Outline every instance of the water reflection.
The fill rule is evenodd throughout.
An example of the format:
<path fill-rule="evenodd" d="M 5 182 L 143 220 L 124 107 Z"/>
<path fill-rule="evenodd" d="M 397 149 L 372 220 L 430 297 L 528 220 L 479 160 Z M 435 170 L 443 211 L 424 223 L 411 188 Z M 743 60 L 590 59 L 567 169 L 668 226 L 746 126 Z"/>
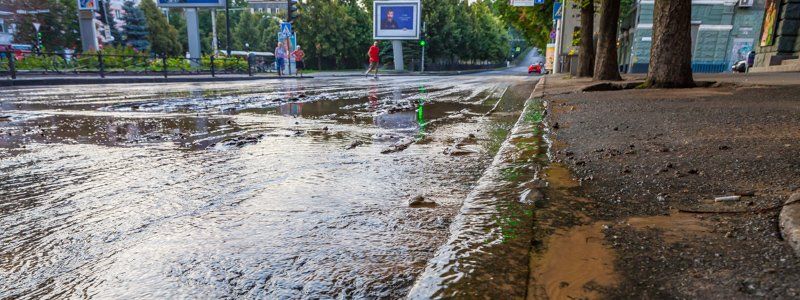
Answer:
<path fill-rule="evenodd" d="M 140 86 L 101 87 L 88 93 L 71 86 L 61 94 L 46 89 L 16 92 L 13 99 L 5 98 L 1 107 L 13 109 L 15 115 L 36 117 L 0 123 L 0 148 L 27 147 L 20 153 L 0 150 L 0 299 L 33 298 L 250 298 L 273 299 L 296 298 L 403 298 L 437 247 L 445 241 L 450 220 L 490 159 L 484 153 L 453 158 L 440 153 L 451 141 L 485 126 L 463 111 L 486 112 L 472 97 L 452 101 L 453 94 L 464 95 L 447 81 L 431 82 L 426 93 L 419 93 L 418 84 L 387 81 L 383 84 L 353 84 L 345 82 L 299 83 L 289 80 L 248 85 L 235 92 L 236 86 L 222 86 L 173 87 L 173 99 Z M 371 140 L 350 150 L 344 150 L 351 142 L 379 133 L 408 134 L 407 129 L 432 135 L 440 142 L 413 145 L 404 151 L 385 155 L 377 154 L 393 140 Z M 257 142 L 216 152 L 202 146 L 229 137 L 263 135 Z M 442 204 L 435 209 L 409 209 L 407 198 L 422 193 Z M 410 109 L 389 112 L 391 106 L 403 101 L 404 96 L 417 102 Z M 336 133 L 308 133 L 333 124 Z M 299 126 L 287 123 L 285 115 L 304 119 Z M 476 83 L 471 89 L 492 89 L 494 84 Z M 285 100 L 304 94 L 308 96 L 291 103 Z M 285 135 L 301 128 L 307 134 Z"/>

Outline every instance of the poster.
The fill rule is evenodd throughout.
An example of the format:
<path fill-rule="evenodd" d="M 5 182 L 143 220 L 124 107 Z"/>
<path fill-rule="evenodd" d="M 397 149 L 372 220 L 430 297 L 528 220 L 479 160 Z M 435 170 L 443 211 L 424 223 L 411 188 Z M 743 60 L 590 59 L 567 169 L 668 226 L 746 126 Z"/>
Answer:
<path fill-rule="evenodd" d="M 547 44 L 546 48 L 545 65 L 545 69 L 549 70 L 553 70 L 555 54 L 555 44 L 551 43 Z"/>
<path fill-rule="evenodd" d="M 761 39 L 760 46 L 770 46 L 774 44 L 775 35 L 775 31 L 778 19 L 778 8 L 779 4 L 777 0 L 767 0 L 765 8 L 765 12 L 763 25 L 761 35 L 762 33 Z"/>
<path fill-rule="evenodd" d="M 78 0 L 78 9 L 81 10 L 95 10 L 97 9 L 96 0 Z"/>
<path fill-rule="evenodd" d="M 181 7 L 185 8 L 208 7 L 225 7 L 225 0 L 157 0 L 158 7 Z"/>
<path fill-rule="evenodd" d="M 752 39 L 744 38 L 735 38 L 732 45 L 731 54 L 731 60 L 728 65 L 732 65 L 739 61 L 746 60 L 750 51 L 752 51 L 754 46 L 754 42 Z"/>
<path fill-rule="evenodd" d="M 420 1 L 374 1 L 373 20 L 374 20 L 373 29 L 373 39 L 396 40 L 410 40 L 419 39 Z"/>

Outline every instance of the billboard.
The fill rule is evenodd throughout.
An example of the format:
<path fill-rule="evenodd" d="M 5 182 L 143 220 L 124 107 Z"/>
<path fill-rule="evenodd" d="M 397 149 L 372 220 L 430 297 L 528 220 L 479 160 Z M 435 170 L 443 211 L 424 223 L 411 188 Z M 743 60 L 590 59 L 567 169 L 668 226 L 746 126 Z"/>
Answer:
<path fill-rule="evenodd" d="M 375 1 L 373 4 L 373 38 L 385 40 L 412 40 L 419 39 L 420 28 L 420 0 L 411 1 Z"/>
<path fill-rule="evenodd" d="M 97 9 L 97 5 L 96 0 L 78 0 L 78 9 L 81 10 L 95 10 Z"/>
<path fill-rule="evenodd" d="M 778 7 L 779 3 L 775 0 L 767 0 L 765 6 L 766 8 L 762 27 L 761 38 L 760 46 L 764 47 L 767 46 L 772 46 L 774 43 L 775 35 L 775 31 L 778 20 Z"/>
<path fill-rule="evenodd" d="M 185 8 L 208 7 L 225 7 L 225 0 L 157 0 L 158 7 L 168 7 Z"/>

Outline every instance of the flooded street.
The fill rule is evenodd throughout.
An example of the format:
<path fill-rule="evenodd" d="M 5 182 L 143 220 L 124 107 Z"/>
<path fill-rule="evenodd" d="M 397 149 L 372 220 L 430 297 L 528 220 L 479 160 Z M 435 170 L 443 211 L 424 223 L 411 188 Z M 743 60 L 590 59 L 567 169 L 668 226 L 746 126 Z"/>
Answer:
<path fill-rule="evenodd" d="M 0 298 L 236 298 L 284 299 L 307 298 L 404 298 L 439 247 L 447 241 L 451 224 L 518 118 L 523 102 L 504 98 L 506 89 L 529 78 L 496 74 L 491 76 L 385 77 L 378 81 L 357 77 L 194 84 L 151 84 L 16 88 L 0 92 L 0 287 Z M 411 207 L 408 200 L 420 195 L 436 206 Z"/>

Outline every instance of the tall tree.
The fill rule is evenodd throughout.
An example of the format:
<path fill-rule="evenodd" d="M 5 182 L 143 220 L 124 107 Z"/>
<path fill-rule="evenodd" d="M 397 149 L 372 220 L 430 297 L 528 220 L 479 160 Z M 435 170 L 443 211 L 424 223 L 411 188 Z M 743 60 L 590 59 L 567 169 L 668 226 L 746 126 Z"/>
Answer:
<path fill-rule="evenodd" d="M 99 0 L 98 5 L 99 21 L 103 23 L 107 26 L 109 36 L 112 37 L 112 41 L 110 43 L 113 45 L 119 45 L 122 39 L 120 31 L 118 30 L 116 21 L 113 15 L 111 15 L 111 10 L 110 5 L 108 0 Z"/>
<path fill-rule="evenodd" d="M 152 0 L 141 0 L 140 6 L 147 21 L 148 38 L 151 44 L 151 51 L 158 54 L 177 55 L 182 55 L 183 49 L 178 37 L 178 33 L 176 29 L 168 23 L 165 16 Z"/>
<path fill-rule="evenodd" d="M 178 40 L 184 49 L 188 49 L 188 36 L 187 25 L 184 14 L 184 9 L 169 9 L 169 16 L 168 21 L 171 26 L 175 28 L 178 34 Z"/>
<path fill-rule="evenodd" d="M 691 0 L 656 0 L 654 14 L 654 31 L 647 82 L 647 86 L 665 88 L 682 88 L 695 86 L 691 66 Z"/>
<path fill-rule="evenodd" d="M 617 33 L 620 9 L 620 0 L 602 0 L 599 27 L 598 41 L 593 78 L 595 80 L 622 80 L 618 68 L 617 45 Z"/>
<path fill-rule="evenodd" d="M 50 11 L 40 29 L 42 34 L 42 42 L 47 51 L 60 51 L 64 49 L 74 49 L 80 47 L 80 42 L 79 25 L 77 15 L 77 2 L 68 0 L 48 0 L 48 7 Z"/>
<path fill-rule="evenodd" d="M 130 46 L 139 51 L 143 52 L 148 50 L 150 46 L 150 43 L 147 38 L 148 36 L 148 23 L 142 10 L 135 6 L 134 1 L 125 1 L 123 7 L 125 14 L 122 20 L 126 23 L 123 27 L 124 35 L 124 43 L 129 46 Z"/>
<path fill-rule="evenodd" d="M 595 60 L 595 53 L 593 37 L 594 29 L 594 0 L 580 0 L 581 10 L 580 9 L 581 16 L 580 43 L 579 62 L 578 77 L 593 77 Z"/>
<path fill-rule="evenodd" d="M 259 42 L 259 34 L 258 21 L 255 15 L 249 11 L 245 10 L 241 14 L 235 27 L 232 28 L 232 48 L 238 50 L 242 50 L 253 49 Z M 261 51 L 265 51 L 267 49 L 261 49 Z"/>
<path fill-rule="evenodd" d="M 554 1 L 547 1 L 542 5 L 537 5 L 530 7 L 515 7 L 510 5 L 510 1 L 494 1 L 494 9 L 500 15 L 501 19 L 521 32 L 528 42 L 540 49 L 544 49 L 550 38 L 550 30 L 552 27 L 552 13 Z"/>

